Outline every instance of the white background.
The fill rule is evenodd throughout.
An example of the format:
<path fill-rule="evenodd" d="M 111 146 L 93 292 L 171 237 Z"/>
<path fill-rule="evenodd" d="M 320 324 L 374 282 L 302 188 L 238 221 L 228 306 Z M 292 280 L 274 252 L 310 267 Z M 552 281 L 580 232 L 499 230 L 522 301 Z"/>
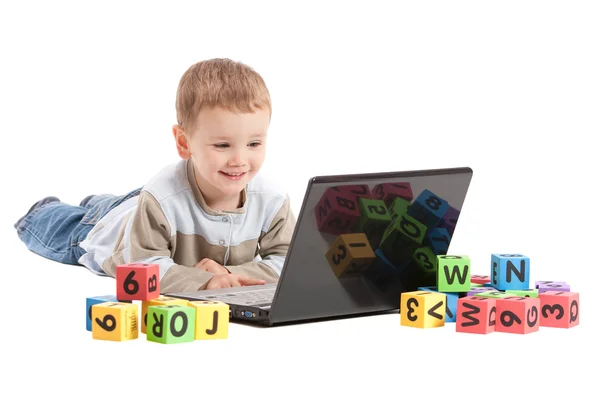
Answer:
<path fill-rule="evenodd" d="M 598 356 L 596 288 L 598 257 L 597 137 L 600 132 L 600 9 L 596 1 L 550 1 L 276 2 L 96 2 L 54 2 L 3 2 L 0 8 L 0 104 L 2 183 L 3 296 L 1 326 L 2 391 L 13 392 L 11 398 L 58 393 L 61 398 L 194 398 L 242 396 L 268 398 L 365 398 L 443 395 L 502 397 L 520 394 L 554 398 L 575 395 L 574 388 L 590 386 Z M 181 75 L 192 63 L 211 57 L 226 57 L 247 63 L 259 71 L 269 86 L 274 106 L 265 170 L 286 181 L 296 214 L 309 178 L 315 175 L 470 166 L 475 173 L 450 253 L 470 255 L 474 273 L 488 273 L 491 253 L 519 252 L 531 258 L 531 279 L 566 280 L 581 296 L 581 325 L 571 330 L 545 329 L 530 335 L 493 334 L 484 336 L 457 334 L 452 326 L 428 330 L 400 327 L 398 315 L 260 329 L 232 324 L 228 340 L 166 346 L 140 340 L 123 343 L 94 341 L 84 327 L 85 297 L 114 292 L 114 281 L 94 276 L 82 268 L 54 263 L 27 251 L 11 225 L 38 199 L 52 194 L 71 204 L 92 193 L 123 193 L 142 184 L 165 164 L 178 160 L 170 129 L 175 120 L 175 90 Z"/>

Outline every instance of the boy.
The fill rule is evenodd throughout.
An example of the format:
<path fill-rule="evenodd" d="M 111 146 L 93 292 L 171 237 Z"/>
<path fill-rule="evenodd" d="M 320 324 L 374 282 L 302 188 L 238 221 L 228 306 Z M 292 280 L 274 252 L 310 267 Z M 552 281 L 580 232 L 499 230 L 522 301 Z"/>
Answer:
<path fill-rule="evenodd" d="M 30 250 L 46 258 L 66 264 L 83 265 L 96 274 L 115 277 L 117 265 L 131 263 L 159 264 L 161 291 L 188 291 L 269 283 L 278 281 L 296 221 L 290 207 L 289 198 L 284 190 L 258 173 L 264 161 L 267 133 L 271 117 L 270 94 L 261 76 L 248 66 L 228 59 L 211 59 L 192 65 L 180 79 L 176 101 L 177 123 L 172 130 L 180 161 L 163 169 L 143 187 L 121 196 L 106 195 L 88 196 L 77 206 L 65 204 L 55 197 L 47 197 L 37 202 L 15 225 L 20 238 Z"/>

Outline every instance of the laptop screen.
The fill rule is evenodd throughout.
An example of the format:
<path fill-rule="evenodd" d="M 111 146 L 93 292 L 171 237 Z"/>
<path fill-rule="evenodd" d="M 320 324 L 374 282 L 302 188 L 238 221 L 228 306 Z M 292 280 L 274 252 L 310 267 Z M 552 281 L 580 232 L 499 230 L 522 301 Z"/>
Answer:
<path fill-rule="evenodd" d="M 271 322 L 281 322 L 398 309 L 402 292 L 436 284 L 435 267 L 438 255 L 446 255 L 452 239 L 472 176 L 471 168 L 357 175 L 318 177 L 311 180 L 301 208 L 293 238 L 271 311 Z"/>

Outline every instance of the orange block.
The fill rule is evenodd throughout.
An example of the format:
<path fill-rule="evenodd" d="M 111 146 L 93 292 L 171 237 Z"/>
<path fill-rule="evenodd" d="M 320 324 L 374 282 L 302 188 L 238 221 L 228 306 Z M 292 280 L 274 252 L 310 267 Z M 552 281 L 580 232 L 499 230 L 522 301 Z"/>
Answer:
<path fill-rule="evenodd" d="M 469 296 L 467 297 L 459 298 L 457 306 L 456 319 L 456 332 L 487 334 L 495 331 L 496 319 L 496 299 L 492 298 L 476 296 Z"/>
<path fill-rule="evenodd" d="M 515 296 L 510 296 L 502 298 L 497 298 L 496 303 L 497 321 L 494 329 L 498 332 L 526 334 L 538 331 L 540 324 L 540 299 L 536 298 Z"/>
<path fill-rule="evenodd" d="M 538 295 L 540 300 L 541 316 L 540 325 L 544 327 L 569 328 L 579 325 L 579 293 L 575 292 L 551 291 L 547 291 Z"/>

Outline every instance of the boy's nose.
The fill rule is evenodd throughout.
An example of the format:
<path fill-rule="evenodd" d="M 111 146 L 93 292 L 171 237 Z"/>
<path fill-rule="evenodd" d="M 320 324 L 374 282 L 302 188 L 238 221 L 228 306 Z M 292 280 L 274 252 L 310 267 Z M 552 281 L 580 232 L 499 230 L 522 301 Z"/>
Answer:
<path fill-rule="evenodd" d="M 238 167 L 247 165 L 246 164 L 246 159 L 243 153 L 243 151 L 237 151 L 232 154 L 232 155 L 229 160 L 229 165 Z"/>

